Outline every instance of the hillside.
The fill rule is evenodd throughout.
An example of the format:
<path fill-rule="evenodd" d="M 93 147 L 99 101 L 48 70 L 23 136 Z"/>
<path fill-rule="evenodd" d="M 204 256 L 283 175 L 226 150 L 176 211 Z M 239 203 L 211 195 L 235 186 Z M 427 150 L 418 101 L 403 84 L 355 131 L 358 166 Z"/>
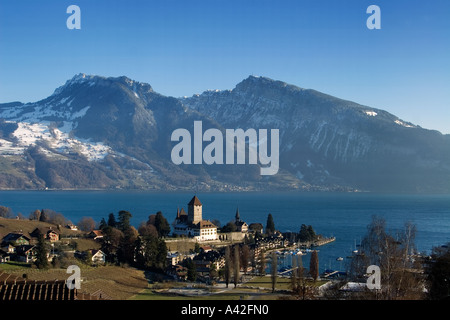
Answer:
<path fill-rule="evenodd" d="M 16 232 L 21 231 L 25 235 L 29 236 L 29 232 L 30 233 L 37 228 L 51 228 L 56 230 L 60 235 L 64 237 L 73 236 L 78 236 L 84 233 L 81 231 L 75 231 L 65 227 L 66 226 L 61 226 L 58 230 L 58 226 L 50 223 L 40 221 L 32 220 L 24 220 L 1 218 L 0 216 L 0 239 L 6 235 L 11 232 Z"/>
<path fill-rule="evenodd" d="M 155 92 L 149 84 L 137 82 L 126 77 L 109 78 L 91 75 L 79 74 L 69 80 L 46 99 L 32 103 L 14 102 L 0 105 L 0 189 L 112 189 L 228 191 L 264 190 L 269 191 L 301 190 L 399 192 L 450 192 L 450 135 L 444 135 L 437 131 L 424 129 L 385 111 L 264 77 L 249 76 L 230 90 L 217 90 L 182 98 L 167 97 Z M 260 164 L 220 165 L 216 164 L 176 165 L 171 161 L 171 151 L 175 144 L 170 138 L 174 130 L 182 128 L 193 134 L 194 121 L 201 121 L 204 129 L 215 128 L 223 133 L 227 129 L 278 129 L 280 133 L 279 150 L 280 171 L 272 176 L 260 176 Z"/>

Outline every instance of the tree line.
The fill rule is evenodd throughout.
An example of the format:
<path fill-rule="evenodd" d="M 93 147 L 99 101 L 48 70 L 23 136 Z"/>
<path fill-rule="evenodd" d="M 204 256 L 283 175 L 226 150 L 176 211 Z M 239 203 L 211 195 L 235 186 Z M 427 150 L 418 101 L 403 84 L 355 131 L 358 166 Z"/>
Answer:
<path fill-rule="evenodd" d="M 103 218 L 99 224 L 99 228 L 103 234 L 101 249 L 105 254 L 109 263 L 120 264 L 127 264 L 146 269 L 163 270 L 166 266 L 167 248 L 163 238 L 169 234 L 170 230 L 170 226 L 160 211 L 154 215 L 150 215 L 148 221 L 141 224 L 138 230 L 129 223 L 133 215 L 129 212 L 124 210 L 118 212 L 117 219 L 113 213 L 110 213 L 107 221 Z"/>

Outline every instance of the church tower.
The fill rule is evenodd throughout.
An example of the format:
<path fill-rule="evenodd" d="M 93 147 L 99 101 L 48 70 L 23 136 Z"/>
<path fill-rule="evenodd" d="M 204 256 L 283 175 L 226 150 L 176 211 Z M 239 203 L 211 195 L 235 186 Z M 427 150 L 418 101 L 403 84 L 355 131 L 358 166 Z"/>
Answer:
<path fill-rule="evenodd" d="M 190 202 L 188 204 L 188 222 L 194 224 L 196 224 L 202 221 L 202 204 L 198 198 L 199 197 L 194 196 Z"/>
<path fill-rule="evenodd" d="M 241 220 L 240 217 L 239 209 L 237 208 L 236 212 L 235 219 L 236 222 Z"/>

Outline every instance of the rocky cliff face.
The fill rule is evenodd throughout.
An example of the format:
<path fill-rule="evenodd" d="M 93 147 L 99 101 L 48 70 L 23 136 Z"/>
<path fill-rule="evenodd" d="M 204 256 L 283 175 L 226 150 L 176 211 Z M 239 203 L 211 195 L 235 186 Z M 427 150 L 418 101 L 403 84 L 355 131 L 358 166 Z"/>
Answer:
<path fill-rule="evenodd" d="M 17 102 L 0 105 L 0 188 L 122 188 L 168 190 L 343 190 L 450 192 L 450 136 L 424 129 L 404 121 L 385 111 L 363 106 L 318 92 L 262 77 L 249 77 L 229 91 L 207 91 L 202 94 L 180 99 L 163 96 L 153 91 L 150 85 L 134 81 L 125 77 L 109 78 L 80 74 L 69 80 L 49 97 L 41 101 L 24 104 Z M 208 128 L 278 129 L 280 133 L 280 170 L 275 176 L 260 176 L 258 165 L 173 165 L 170 154 L 175 143 L 170 140 L 172 132 L 178 128 L 185 128 L 192 133 L 194 121 L 202 121 L 204 131 Z"/>

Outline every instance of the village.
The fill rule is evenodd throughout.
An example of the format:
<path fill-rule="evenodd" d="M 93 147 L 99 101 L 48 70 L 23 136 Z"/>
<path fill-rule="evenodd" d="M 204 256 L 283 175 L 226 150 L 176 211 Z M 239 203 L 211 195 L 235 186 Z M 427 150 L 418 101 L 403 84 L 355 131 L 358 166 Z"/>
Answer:
<path fill-rule="evenodd" d="M 254 276 L 264 276 L 268 273 L 266 263 L 271 261 L 270 252 L 282 253 L 303 254 L 301 250 L 311 252 L 310 248 L 334 241 L 334 238 L 325 238 L 316 235 L 307 241 L 299 242 L 297 237 L 281 233 L 274 229 L 273 217 L 269 214 L 265 229 L 262 223 L 256 222 L 249 224 L 242 219 L 238 208 L 230 222 L 220 228 L 210 221 L 203 218 L 203 205 L 195 195 L 188 204 L 187 213 L 183 208 L 177 209 L 175 218 L 171 225 L 170 234 L 166 231 L 162 236 L 156 232 L 154 237 L 148 237 L 148 232 L 156 225 L 155 220 L 164 219 L 160 213 L 150 216 L 149 222 L 138 230 L 128 225 L 126 230 L 135 230 L 133 243 L 142 238 L 141 243 L 138 247 L 139 254 L 131 255 L 124 261 L 126 254 L 118 249 L 112 250 L 112 243 L 116 241 L 114 237 L 114 231 L 120 232 L 119 224 L 129 219 L 130 214 L 124 211 L 119 212 L 119 222 L 114 222 L 117 228 L 111 228 L 111 221 L 102 221 L 97 229 L 86 231 L 73 224 L 59 225 L 34 220 L 12 219 L 0 219 L 0 234 L 1 238 L 0 255 L 0 276 L 5 284 L 10 281 L 27 283 L 28 278 L 35 274 L 32 270 L 41 269 L 39 260 L 43 251 L 45 256 L 43 269 L 52 270 L 56 268 L 61 269 L 71 264 L 87 266 L 91 268 L 107 268 L 114 265 L 129 266 L 136 266 L 152 276 L 151 283 L 162 283 L 170 281 L 177 283 L 193 283 L 226 288 L 243 284 Z M 101 290 L 95 290 L 96 296 L 115 298 Z M 24 270 L 19 268 L 24 266 L 25 272 L 19 276 L 17 271 L 10 277 L 10 270 Z M 122 234 L 118 246 L 122 245 L 127 236 Z M 160 256 L 159 260 L 155 260 L 153 256 Z M 6 294 L 5 285 L 2 294 Z M 3 234 L 8 228 L 10 232 Z M 148 247 L 155 248 L 149 251 Z M 174 291 L 161 290 L 173 293 Z"/>

